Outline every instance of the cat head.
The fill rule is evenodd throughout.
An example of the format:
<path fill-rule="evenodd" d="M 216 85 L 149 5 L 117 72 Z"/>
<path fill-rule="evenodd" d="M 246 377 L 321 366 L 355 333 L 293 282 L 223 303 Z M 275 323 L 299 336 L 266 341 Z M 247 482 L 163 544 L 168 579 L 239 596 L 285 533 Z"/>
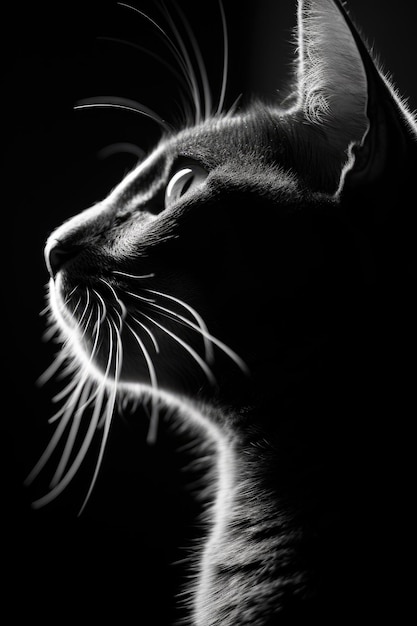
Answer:
<path fill-rule="evenodd" d="M 160 390 L 189 395 L 211 396 L 215 390 L 230 401 L 243 403 L 283 382 L 296 353 L 303 362 L 312 345 L 336 326 L 342 327 L 354 307 L 354 295 L 367 276 L 355 233 L 369 224 L 369 204 L 376 208 L 405 191 L 416 149 L 416 125 L 410 113 L 377 68 L 340 2 L 328 0 L 300 0 L 298 7 L 298 63 L 290 98 L 285 103 L 257 102 L 244 109 L 218 113 L 176 132 L 168 130 L 153 151 L 102 201 L 63 224 L 49 237 L 45 252 L 50 278 L 49 297 L 52 316 L 64 339 L 68 356 L 92 379 L 152 393 Z"/>

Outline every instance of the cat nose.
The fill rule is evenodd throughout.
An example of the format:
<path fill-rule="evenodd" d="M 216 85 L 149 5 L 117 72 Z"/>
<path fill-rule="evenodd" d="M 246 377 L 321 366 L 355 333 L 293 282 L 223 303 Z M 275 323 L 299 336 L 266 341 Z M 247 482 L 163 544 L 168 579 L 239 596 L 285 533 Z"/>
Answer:
<path fill-rule="evenodd" d="M 54 278 L 58 272 L 68 260 L 77 255 L 76 249 L 72 246 L 66 245 L 57 239 L 49 239 L 46 245 L 44 253 L 45 255 L 45 262 L 49 273 L 52 278 Z"/>

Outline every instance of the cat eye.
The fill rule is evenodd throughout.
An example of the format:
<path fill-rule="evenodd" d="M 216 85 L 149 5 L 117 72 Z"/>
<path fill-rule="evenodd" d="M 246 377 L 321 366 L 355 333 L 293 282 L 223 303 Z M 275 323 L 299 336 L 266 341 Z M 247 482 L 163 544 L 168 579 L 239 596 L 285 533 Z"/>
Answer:
<path fill-rule="evenodd" d="M 199 185 L 206 179 L 208 173 L 204 168 L 197 164 L 192 164 L 178 170 L 170 179 L 166 188 L 165 195 L 165 207 L 170 206 Z"/>

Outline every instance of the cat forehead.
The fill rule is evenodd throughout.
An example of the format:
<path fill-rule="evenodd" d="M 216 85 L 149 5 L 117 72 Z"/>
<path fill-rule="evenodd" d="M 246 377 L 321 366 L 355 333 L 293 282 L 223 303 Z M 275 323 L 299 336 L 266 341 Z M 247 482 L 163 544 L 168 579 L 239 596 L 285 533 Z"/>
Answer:
<path fill-rule="evenodd" d="M 286 143 L 286 120 L 270 113 L 267 108 L 256 107 L 255 109 L 244 114 L 210 119 L 194 127 L 186 129 L 167 140 L 165 147 L 168 154 L 179 155 L 196 159 L 200 161 L 209 169 L 225 162 L 247 160 L 249 156 L 263 161 L 267 158 L 274 160 L 285 152 L 284 147 Z"/>

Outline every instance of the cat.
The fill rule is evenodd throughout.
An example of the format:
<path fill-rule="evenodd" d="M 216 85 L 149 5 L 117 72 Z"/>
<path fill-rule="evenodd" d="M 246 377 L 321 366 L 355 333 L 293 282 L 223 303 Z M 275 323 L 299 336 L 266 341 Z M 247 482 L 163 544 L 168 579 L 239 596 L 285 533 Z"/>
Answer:
<path fill-rule="evenodd" d="M 87 502 L 95 483 L 118 402 L 149 408 L 151 441 L 157 438 L 158 420 L 177 423 L 197 439 L 196 456 L 212 455 L 213 460 L 206 481 L 215 494 L 208 499 L 206 538 L 196 553 L 193 582 L 187 590 L 189 622 L 198 626 L 287 624 L 318 617 L 337 623 L 362 603 L 366 569 L 378 552 L 370 537 L 374 500 L 368 495 L 376 466 L 383 476 L 383 448 L 391 439 L 381 418 L 382 410 L 398 417 L 407 404 L 408 378 L 405 362 L 412 316 L 411 271 L 414 232 L 410 204 L 417 145 L 417 121 L 372 58 L 343 5 L 337 0 L 299 0 L 297 33 L 298 65 L 285 101 L 253 103 L 223 111 L 224 95 L 213 113 L 195 97 L 198 85 L 182 50 L 195 108 L 195 118 L 177 131 L 145 106 L 137 110 L 162 127 L 162 140 L 105 199 L 59 226 L 48 238 L 44 254 L 50 276 L 48 302 L 52 336 L 63 345 L 45 380 L 64 366 L 72 378 L 62 395 L 64 404 L 53 419 L 58 424 L 49 445 L 28 479 L 30 483 L 43 469 L 61 440 L 66 441 L 48 493 L 33 504 L 40 507 L 58 496 L 75 476 L 97 432 L 102 437 L 95 472 L 86 496 Z M 77 436 L 83 414 L 90 418 L 79 445 Z M 112 99 L 111 106 L 130 107 L 130 102 Z M 105 106 L 94 98 L 78 106 Z M 356 597 L 349 608 L 345 605 L 350 594 Z"/>

